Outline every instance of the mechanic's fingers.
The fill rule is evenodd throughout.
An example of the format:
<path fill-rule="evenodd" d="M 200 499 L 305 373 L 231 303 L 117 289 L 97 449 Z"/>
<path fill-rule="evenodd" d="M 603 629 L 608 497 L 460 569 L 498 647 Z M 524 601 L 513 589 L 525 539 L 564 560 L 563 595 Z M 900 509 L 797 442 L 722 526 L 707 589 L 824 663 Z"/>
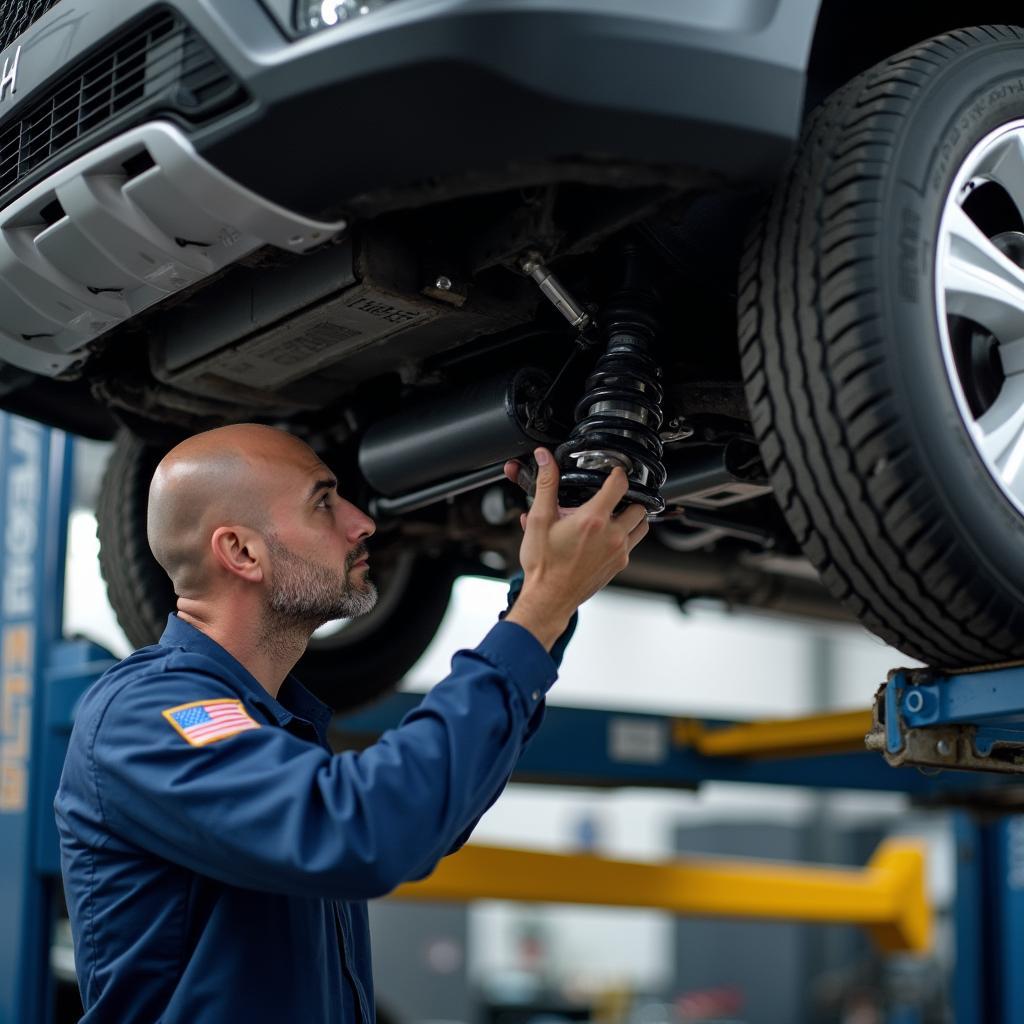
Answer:
<path fill-rule="evenodd" d="M 533 503 L 530 514 L 533 519 L 545 523 L 554 523 L 558 517 L 558 503 L 559 473 L 551 452 L 544 448 L 537 448 L 534 454 L 538 464 L 538 473 Z"/>
<path fill-rule="evenodd" d="M 626 538 L 627 542 L 627 552 L 631 552 L 636 545 L 646 536 L 650 529 L 650 525 L 646 518 L 631 531 Z"/>
<path fill-rule="evenodd" d="M 509 460 L 504 464 L 503 471 L 506 478 L 513 483 L 517 483 L 520 469 L 519 463 L 513 460 Z"/>
<path fill-rule="evenodd" d="M 525 532 L 527 523 L 527 513 L 520 513 L 520 522 L 522 530 Z"/>
<path fill-rule="evenodd" d="M 592 510 L 600 514 L 610 516 L 614 509 L 625 495 L 629 487 L 628 479 L 624 471 L 619 467 L 615 467 L 606 479 L 598 492 L 592 496 L 586 504 Z"/>
<path fill-rule="evenodd" d="M 625 509 L 616 517 L 616 521 L 629 533 L 641 522 L 646 520 L 646 510 L 641 504 L 632 504 Z"/>

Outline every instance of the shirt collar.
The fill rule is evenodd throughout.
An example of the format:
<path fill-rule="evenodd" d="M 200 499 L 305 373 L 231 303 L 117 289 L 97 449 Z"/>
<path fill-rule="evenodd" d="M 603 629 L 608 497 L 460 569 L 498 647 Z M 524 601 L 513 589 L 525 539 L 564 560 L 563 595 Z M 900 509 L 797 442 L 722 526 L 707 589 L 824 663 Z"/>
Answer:
<path fill-rule="evenodd" d="M 174 613 L 170 613 L 159 644 L 166 647 L 176 647 L 211 658 L 224 668 L 233 680 L 257 702 L 262 704 L 279 724 L 284 725 L 293 717 L 306 718 L 324 731 L 332 716 L 331 709 L 307 690 L 293 674 L 288 675 L 281 686 L 278 699 L 273 698 L 252 674 L 232 655 L 213 639 Z"/>

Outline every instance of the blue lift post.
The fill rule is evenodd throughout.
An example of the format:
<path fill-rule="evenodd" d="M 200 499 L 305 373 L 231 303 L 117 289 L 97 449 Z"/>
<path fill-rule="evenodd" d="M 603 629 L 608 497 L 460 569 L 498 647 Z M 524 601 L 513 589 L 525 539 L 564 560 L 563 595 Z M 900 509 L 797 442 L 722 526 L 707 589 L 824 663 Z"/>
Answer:
<path fill-rule="evenodd" d="M 956 1024 L 1018 1024 L 1024 1020 L 1024 834 L 1024 814 L 983 817 L 960 812 L 956 819 L 956 879 L 955 916 L 956 970 L 952 987 Z"/>
<path fill-rule="evenodd" d="M 5 853 L 0 885 L 0 1019 L 11 1022 L 45 1020 L 48 1013 L 48 965 L 52 910 L 52 884 L 38 872 L 38 819 L 43 803 L 37 756 L 43 741 L 44 697 L 41 675 L 54 644 L 60 640 L 70 468 L 69 448 L 63 436 L 20 418 L 1 416 L 0 423 L 0 597 L 0 845 Z"/>
<path fill-rule="evenodd" d="M 72 487 L 72 443 L 67 436 L 24 419 L 0 414 L 0 848 L 3 854 L 0 876 L 0 1024 L 45 1024 L 53 1019 L 53 987 L 50 959 L 53 929 L 61 898 L 57 842 L 52 803 L 70 731 L 74 704 L 87 686 L 114 661 L 109 653 L 86 641 L 63 641 L 62 626 L 67 535 Z"/>
<path fill-rule="evenodd" d="M 958 869 L 956 907 L 957 962 L 952 994 L 958 1024 L 1024 1024 L 1024 866 L 1024 815 L 1011 813 L 1024 804 L 1013 776 L 956 771 L 925 775 L 909 766 L 942 758 L 941 767 L 967 766 L 968 758 L 992 759 L 1001 772 L 1020 773 L 1012 746 L 1024 715 L 1024 667 L 963 677 L 893 676 L 878 698 L 873 744 L 891 764 L 868 752 L 768 758 L 708 757 L 673 741 L 673 720 L 665 716 L 553 707 L 520 764 L 516 781 L 595 786 L 693 787 L 710 780 L 904 792 L 920 800 L 977 804 L 982 810 L 957 816 Z M 49 964 L 53 927 L 59 907 L 59 865 L 52 802 L 78 697 L 115 660 L 107 651 L 89 642 L 64 640 L 61 633 L 67 531 L 71 499 L 72 444 L 64 435 L 0 412 L 0 851 L 0 1024 L 52 1024 L 54 983 Z M 334 722 L 334 739 L 353 745 L 369 742 L 396 723 L 420 699 L 414 694 L 397 694 L 373 708 Z M 932 687 L 908 702 L 906 692 L 912 686 Z"/>

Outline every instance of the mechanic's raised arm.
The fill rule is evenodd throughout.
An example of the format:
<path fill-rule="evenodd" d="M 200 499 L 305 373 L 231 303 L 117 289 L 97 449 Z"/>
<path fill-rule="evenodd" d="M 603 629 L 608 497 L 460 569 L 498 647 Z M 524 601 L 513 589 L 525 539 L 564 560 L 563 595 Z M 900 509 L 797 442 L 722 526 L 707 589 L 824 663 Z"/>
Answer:
<path fill-rule="evenodd" d="M 557 516 L 558 474 L 549 456 L 542 464 L 535 503 L 527 519 L 522 550 L 524 582 L 512 608 L 475 649 L 457 652 L 450 672 L 399 725 L 363 751 L 333 755 L 281 728 L 260 725 L 202 747 L 193 746 L 162 720 L 161 708 L 234 696 L 225 683 L 190 666 L 187 653 L 172 658 L 168 670 L 114 695 L 91 745 L 101 783 L 98 804 L 113 831 L 136 836 L 153 853 L 230 884 L 290 894 L 355 899 L 382 895 L 405 881 L 428 874 L 493 801 L 510 774 L 558 668 L 548 650 L 566 630 L 576 606 L 615 576 L 647 529 L 642 510 L 632 507 L 615 518 L 612 513 L 627 488 L 624 474 L 615 472 L 596 496 L 568 519 Z"/>
<path fill-rule="evenodd" d="M 649 531 L 645 511 L 641 505 L 631 505 L 616 517 L 613 512 L 628 490 L 628 480 L 621 469 L 614 469 L 599 492 L 570 516 L 561 516 L 558 504 L 559 474 L 550 452 L 542 448 L 537 450 L 538 473 L 534 503 L 524 522 L 524 537 L 520 552 L 525 584 L 506 620 L 524 626 L 548 651 L 564 632 L 574 611 L 627 565 L 630 552 Z"/>

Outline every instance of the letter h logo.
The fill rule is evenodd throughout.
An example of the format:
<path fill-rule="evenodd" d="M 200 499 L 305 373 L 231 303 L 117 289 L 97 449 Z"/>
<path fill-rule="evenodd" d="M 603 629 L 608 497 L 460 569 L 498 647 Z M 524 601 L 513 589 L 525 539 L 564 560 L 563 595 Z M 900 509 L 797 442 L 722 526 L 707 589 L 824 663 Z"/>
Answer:
<path fill-rule="evenodd" d="M 16 91 L 16 81 L 21 49 L 20 44 L 14 53 L 13 61 L 5 59 L 3 64 L 2 75 L 0 78 L 0 102 L 4 99 L 5 95 L 13 95 Z"/>

